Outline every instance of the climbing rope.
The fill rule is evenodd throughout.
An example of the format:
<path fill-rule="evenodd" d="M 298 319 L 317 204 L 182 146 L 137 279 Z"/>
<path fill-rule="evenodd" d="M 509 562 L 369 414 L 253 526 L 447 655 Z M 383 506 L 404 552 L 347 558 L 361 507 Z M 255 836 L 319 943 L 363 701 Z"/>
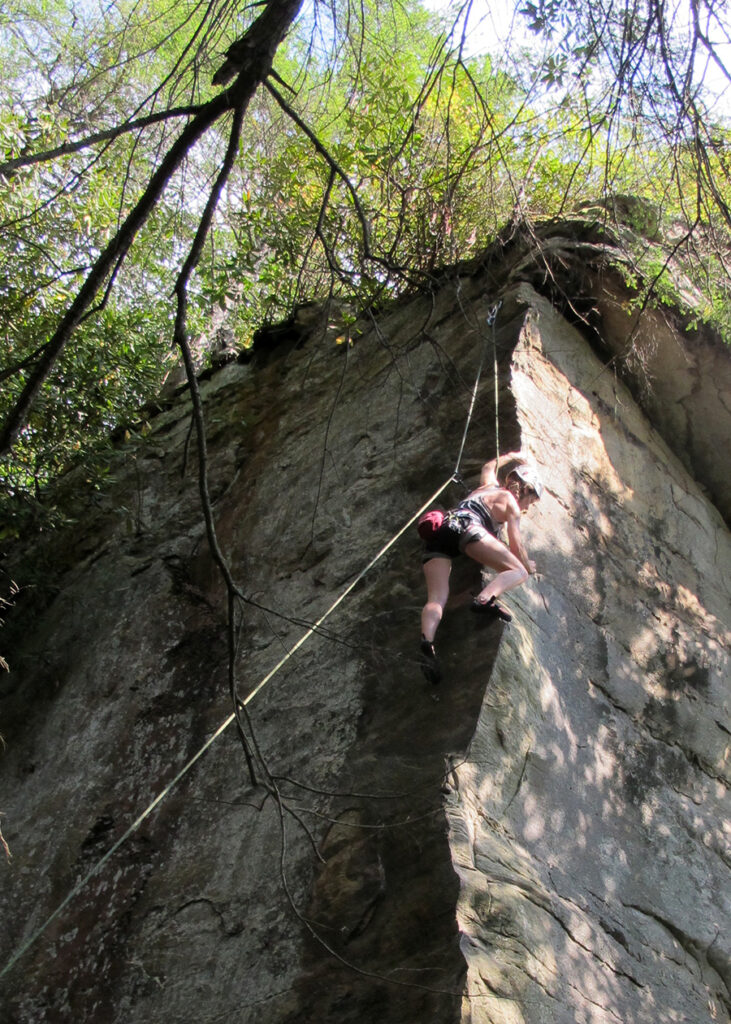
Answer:
<path fill-rule="evenodd" d="M 502 305 L 502 300 L 499 300 L 492 308 L 487 317 L 487 323 L 491 328 L 493 355 L 494 389 L 495 433 L 496 463 L 496 470 L 499 465 L 500 448 L 499 445 L 499 390 L 498 367 L 495 325 L 499 310 Z"/>
<path fill-rule="evenodd" d="M 205 743 L 135 820 L 122 835 L 81 880 L 75 885 L 57 908 L 15 953 L 0 972 L 0 979 L 6 975 L 20 958 L 27 952 L 78 894 L 150 815 L 153 811 L 236 718 L 236 714 L 232 712 Z M 252 700 L 297 651 L 318 629 L 378 561 L 436 500 L 453 480 L 451 475 L 427 500 L 380 550 L 319 618 L 241 702 L 245 707 Z"/>
<path fill-rule="evenodd" d="M 459 468 L 474 409 L 477 392 L 484 364 L 487 346 L 486 336 L 473 389 L 460 447 L 454 471 L 377 553 L 320 617 L 249 693 L 240 703 L 245 708 L 287 662 L 320 627 L 372 568 L 395 543 L 440 496 L 452 482 L 461 482 Z M 1 980 L 61 914 L 64 910 L 149 816 L 236 718 L 236 712 L 232 712 L 193 756 L 135 820 L 91 869 L 76 884 L 53 912 L 12 956 L 0 972 Z M 492 326 L 494 347 L 494 323 L 501 304 L 499 301 L 490 311 L 487 318 L 488 325 Z"/>
<path fill-rule="evenodd" d="M 458 482 L 463 482 L 459 472 L 460 466 L 473 413 L 477 394 L 486 356 L 488 343 L 490 336 L 485 332 L 480 361 L 472 391 L 471 398 L 460 447 L 453 474 L 453 478 Z M 502 304 L 500 299 L 490 310 L 487 316 L 486 321 L 491 330 L 494 359 L 494 372 L 495 382 L 496 446 L 498 443 L 498 380 L 497 353 L 495 335 L 495 324 L 498 312 Z M 497 453 L 499 459 L 499 447 Z"/>

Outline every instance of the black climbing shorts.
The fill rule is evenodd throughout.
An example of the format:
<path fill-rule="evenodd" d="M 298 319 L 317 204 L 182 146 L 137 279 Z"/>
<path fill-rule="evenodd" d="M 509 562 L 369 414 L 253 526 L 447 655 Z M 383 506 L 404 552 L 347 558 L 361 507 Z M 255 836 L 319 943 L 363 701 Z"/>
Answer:
<path fill-rule="evenodd" d="M 466 545 L 491 535 L 487 529 L 475 518 L 468 514 L 457 514 L 451 513 L 445 519 L 443 524 L 436 532 L 432 540 L 428 541 L 422 556 L 422 562 L 425 563 L 434 558 L 445 558 L 452 559 L 463 553 Z"/>

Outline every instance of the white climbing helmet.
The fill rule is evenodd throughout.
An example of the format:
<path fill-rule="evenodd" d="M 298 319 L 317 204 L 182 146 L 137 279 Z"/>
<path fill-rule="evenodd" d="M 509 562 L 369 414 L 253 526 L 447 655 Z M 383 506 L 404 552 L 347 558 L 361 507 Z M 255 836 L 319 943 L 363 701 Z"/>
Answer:
<path fill-rule="evenodd" d="M 544 487 L 536 470 L 531 466 L 524 464 L 520 464 L 512 472 L 520 478 L 523 482 L 534 490 L 540 500 Z"/>

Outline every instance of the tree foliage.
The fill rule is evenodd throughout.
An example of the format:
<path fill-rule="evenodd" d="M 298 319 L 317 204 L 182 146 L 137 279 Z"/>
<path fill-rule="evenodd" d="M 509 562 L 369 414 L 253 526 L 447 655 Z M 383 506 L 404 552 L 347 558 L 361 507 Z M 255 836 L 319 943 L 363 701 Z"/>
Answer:
<path fill-rule="evenodd" d="M 703 86 L 703 64 L 728 78 L 718 45 L 729 32 L 718 0 L 691 0 L 686 22 L 659 0 L 641 4 L 555 0 L 526 1 L 519 10 L 544 49 L 476 45 L 471 32 L 478 13 L 471 2 L 431 14 L 416 3 L 343 5 L 272 0 L 257 4 L 117 0 L 109 6 L 63 0 L 10 1 L 0 17 L 0 53 L 6 73 L 0 86 L 0 345 L 3 478 L 8 491 L 37 493 L 74 458 L 87 457 L 118 422 L 156 392 L 174 357 L 170 346 L 203 332 L 213 303 L 227 304 L 241 345 L 263 321 L 284 316 L 301 299 L 356 293 L 363 306 L 428 281 L 435 268 L 481 249 L 504 223 L 561 215 L 595 198 L 623 192 L 651 203 L 665 227 L 665 243 L 631 253 L 638 279 L 660 294 L 668 266 L 682 266 L 702 297 L 702 315 L 728 325 L 731 221 L 727 126 Z"/>

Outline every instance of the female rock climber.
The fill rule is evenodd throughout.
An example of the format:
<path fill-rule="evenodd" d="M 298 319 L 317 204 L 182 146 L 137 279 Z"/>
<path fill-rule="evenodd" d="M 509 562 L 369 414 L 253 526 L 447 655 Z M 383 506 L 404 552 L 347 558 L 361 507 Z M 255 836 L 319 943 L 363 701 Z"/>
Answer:
<path fill-rule="evenodd" d="M 480 486 L 445 516 L 444 522 L 427 544 L 423 556 L 423 565 L 427 586 L 427 601 L 422 611 L 421 667 L 428 681 L 439 682 L 441 674 L 434 647 L 434 639 L 449 593 L 449 580 L 453 558 L 462 552 L 496 574 L 472 602 L 472 610 L 478 613 L 509 622 L 513 616 L 496 600 L 501 594 L 522 584 L 535 570 L 535 564 L 529 558 L 521 537 L 520 518 L 541 495 L 543 486 L 535 469 L 528 465 L 521 452 L 511 452 L 482 466 Z M 507 474 L 504 485 L 498 480 L 498 470 L 501 463 L 518 463 Z M 498 537 L 504 523 L 507 531 L 507 546 Z"/>

